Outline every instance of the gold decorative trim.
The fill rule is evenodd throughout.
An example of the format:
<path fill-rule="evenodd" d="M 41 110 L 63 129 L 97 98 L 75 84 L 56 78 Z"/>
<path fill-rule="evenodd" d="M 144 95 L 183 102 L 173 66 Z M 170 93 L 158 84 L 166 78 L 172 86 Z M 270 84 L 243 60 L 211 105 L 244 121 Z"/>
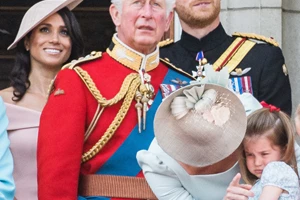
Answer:
<path fill-rule="evenodd" d="M 229 73 L 235 69 L 242 60 L 253 47 L 255 44 L 255 42 L 249 41 L 247 40 L 238 50 L 235 54 L 226 65 L 228 68 Z"/>
<path fill-rule="evenodd" d="M 72 69 L 78 65 L 82 63 L 97 59 L 98 58 L 102 57 L 102 52 L 92 51 L 91 53 L 84 57 L 81 57 L 77 59 L 79 60 L 74 60 L 69 63 L 65 64 L 62 68 L 61 70 L 66 69 Z"/>
<path fill-rule="evenodd" d="M 135 51 L 118 40 L 116 34 L 112 37 L 113 48 L 111 51 L 108 47 L 106 51 L 112 58 L 113 58 L 118 62 L 127 67 L 133 70 L 138 72 L 141 69 L 145 69 L 146 72 L 150 71 L 154 69 L 158 66 L 159 62 L 159 52 L 158 48 L 152 53 L 148 55 L 145 55 Z"/>
<path fill-rule="evenodd" d="M 217 61 L 213 64 L 213 68 L 214 70 L 218 70 L 227 65 L 229 73 L 233 71 L 247 54 L 254 46 L 256 43 L 252 41 L 246 40 L 242 38 L 238 37 L 233 42 L 226 50 Z"/>
<path fill-rule="evenodd" d="M 139 74 L 135 73 L 131 73 L 125 78 L 123 82 L 120 91 L 112 99 L 108 100 L 103 97 L 100 92 L 97 88 L 94 82 L 88 73 L 88 72 L 77 66 L 73 68 L 85 84 L 98 103 L 98 106 L 92 121 L 87 130 L 85 134 L 85 142 L 90 134 L 91 134 L 105 107 L 111 106 L 115 104 L 124 98 L 124 100 L 120 109 L 112 122 L 102 137 L 98 141 L 90 150 L 83 154 L 82 158 L 82 162 L 86 162 L 97 154 L 105 145 L 111 138 L 117 129 L 120 125 L 129 109 L 129 108 L 134 97 L 137 89 L 141 85 L 141 80 Z"/>
<path fill-rule="evenodd" d="M 126 94 L 128 90 L 128 89 L 134 80 L 138 79 L 140 80 L 139 74 L 135 73 L 132 73 L 127 76 L 124 80 L 120 90 L 116 95 L 116 96 L 109 100 L 103 97 L 90 76 L 86 71 L 79 67 L 74 68 L 74 69 L 79 76 L 83 81 L 91 93 L 100 105 L 103 107 L 111 106 L 115 104 L 121 100 L 122 99 L 123 99 Z"/>
<path fill-rule="evenodd" d="M 55 86 L 54 88 L 54 84 L 56 77 L 56 75 L 51 81 L 48 87 L 47 96 L 47 100 L 52 92 L 53 90 L 54 92 Z"/>
<path fill-rule="evenodd" d="M 213 65 L 213 69 L 216 70 L 221 67 L 224 67 L 220 65 L 222 65 L 223 61 L 224 63 L 225 59 L 227 59 L 230 53 L 232 53 L 232 57 L 234 54 L 238 49 L 236 49 L 235 52 L 231 52 L 234 51 L 234 47 L 235 49 L 239 43 L 241 43 L 243 39 L 241 38 L 236 38 L 233 42 L 226 50 L 218 59 Z"/>
<path fill-rule="evenodd" d="M 81 58 L 64 66 L 63 69 L 71 69 L 75 71 L 84 83 L 90 92 L 97 101 L 98 105 L 92 120 L 85 133 L 84 141 L 86 141 L 94 129 L 99 119 L 106 107 L 114 105 L 118 102 L 123 101 L 120 109 L 111 123 L 103 135 L 94 146 L 82 155 L 82 162 L 86 162 L 95 156 L 105 145 L 112 137 L 117 129 L 119 127 L 127 113 L 139 87 L 146 84 L 151 85 L 150 80 L 147 80 L 146 72 L 156 68 L 159 63 L 159 51 L 157 46 L 156 51 L 148 55 L 144 55 L 134 51 L 117 39 L 115 34 L 112 41 L 114 43 L 111 51 L 107 49 L 108 54 L 117 61 L 136 72 L 130 74 L 125 78 L 119 91 L 113 98 L 108 100 L 102 96 L 95 83 L 87 71 L 86 71 L 80 67 L 80 63 L 86 62 L 101 57 L 101 53 L 93 52 L 85 58 Z M 152 98 L 147 88 L 147 91 L 141 91 L 146 98 Z M 143 119 L 146 120 L 146 115 L 143 113 Z M 140 73 L 142 68 L 146 71 L 142 71 L 143 77 Z"/>
<path fill-rule="evenodd" d="M 77 60 L 74 60 L 69 63 L 65 64 L 61 69 L 61 70 L 66 69 L 72 69 L 78 65 L 78 64 L 86 62 L 92 60 L 102 57 L 102 52 L 99 52 L 93 51 L 85 57 L 82 57 Z M 56 77 L 56 75 L 51 81 L 50 85 L 49 83 L 47 94 L 48 92 L 48 97 L 47 97 L 48 99 L 51 93 L 55 88 L 54 85 Z"/>
<path fill-rule="evenodd" d="M 105 145 L 111 139 L 115 132 L 122 122 L 128 111 L 137 89 L 141 83 L 140 77 L 136 77 L 138 78 L 134 79 L 128 90 L 121 107 L 113 121 L 108 128 L 104 134 L 98 141 L 90 150 L 83 154 L 82 158 L 82 162 L 85 162 L 89 160 L 95 156 Z"/>
<path fill-rule="evenodd" d="M 242 37 L 246 38 L 253 39 L 265 42 L 273 45 L 277 47 L 279 47 L 279 46 L 278 42 L 274 39 L 270 37 L 269 38 L 265 36 L 252 33 L 242 33 L 236 32 L 231 35 L 237 37 Z"/>
<path fill-rule="evenodd" d="M 104 107 L 101 107 L 99 103 L 96 110 L 96 111 L 92 120 L 88 128 L 85 133 L 84 142 L 86 141 L 94 129 L 100 117 L 104 110 Z"/>
<path fill-rule="evenodd" d="M 174 41 L 173 39 L 169 39 L 168 37 L 168 39 L 161 41 L 158 43 L 158 45 L 161 49 L 163 47 L 171 44 L 175 42 Z"/>
<path fill-rule="evenodd" d="M 194 77 L 188 73 L 184 71 L 180 68 L 176 67 L 174 64 L 170 63 L 169 59 L 167 58 L 160 58 L 160 62 L 161 60 L 162 62 L 170 67 L 176 71 L 185 75 L 192 79 L 196 80 L 195 77 Z"/>

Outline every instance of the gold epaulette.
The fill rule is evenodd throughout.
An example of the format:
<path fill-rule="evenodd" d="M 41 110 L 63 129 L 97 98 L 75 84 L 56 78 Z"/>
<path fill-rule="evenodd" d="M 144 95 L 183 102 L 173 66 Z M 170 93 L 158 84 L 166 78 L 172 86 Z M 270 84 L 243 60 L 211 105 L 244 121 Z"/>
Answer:
<path fill-rule="evenodd" d="M 79 64 L 93 60 L 101 57 L 102 56 L 102 52 L 92 51 L 91 53 L 84 57 L 80 57 L 79 59 L 71 61 L 70 63 L 66 64 L 62 67 L 62 71 L 64 69 L 75 69 L 73 68 Z"/>
<path fill-rule="evenodd" d="M 159 42 L 158 45 L 160 48 L 168 45 L 174 43 L 173 39 L 169 39 L 169 38 L 165 40 Z"/>
<path fill-rule="evenodd" d="M 252 33 L 242 33 L 236 32 L 231 35 L 237 37 L 242 37 L 246 38 L 253 39 L 265 42 L 273 45 L 277 47 L 280 45 L 271 37 L 269 37 L 269 38 L 262 35 L 260 35 Z"/>
<path fill-rule="evenodd" d="M 169 67 L 182 74 L 183 74 L 188 77 L 192 79 L 196 79 L 188 73 L 183 70 L 182 69 L 177 67 L 173 64 L 170 62 L 168 58 L 160 58 L 160 62 L 161 61 Z"/>

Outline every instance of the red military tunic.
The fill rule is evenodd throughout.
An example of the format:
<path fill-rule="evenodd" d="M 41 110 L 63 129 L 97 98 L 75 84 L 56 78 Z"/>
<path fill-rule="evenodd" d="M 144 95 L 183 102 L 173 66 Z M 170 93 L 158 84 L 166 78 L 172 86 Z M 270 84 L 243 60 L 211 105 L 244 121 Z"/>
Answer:
<path fill-rule="evenodd" d="M 87 161 L 82 163 L 82 155 L 94 146 L 107 130 L 121 108 L 124 98 L 111 106 L 106 107 L 102 113 L 99 120 L 91 134 L 85 142 L 83 135 L 92 121 L 98 105 L 97 101 L 75 70 L 71 69 L 65 69 L 60 71 L 55 80 L 53 90 L 43 111 L 41 118 L 38 143 L 38 191 L 39 199 L 44 200 L 72 200 L 77 199 L 77 193 L 80 174 L 105 174 L 131 176 L 138 176 L 140 172 L 140 168 L 137 163 L 136 158 L 136 152 L 142 149 L 147 149 L 154 136 L 152 124 L 155 112 L 162 99 L 162 97 L 159 87 L 161 83 L 170 83 L 173 79 L 190 80 L 187 76 L 174 70 L 169 68 L 158 60 L 158 50 L 149 56 L 140 55 L 121 43 L 115 38 L 108 50 L 109 54 L 105 53 L 99 58 L 85 62 L 79 63 L 80 67 L 88 73 L 100 94 L 108 100 L 114 98 L 119 92 L 125 78 L 132 73 L 137 74 L 141 66 L 144 65 L 146 71 L 151 77 L 151 83 L 156 94 L 153 98 L 154 102 L 147 113 L 147 120 L 146 129 L 142 133 L 138 133 L 136 103 L 134 99 L 130 102 L 128 111 L 125 115 L 124 119 L 116 130 L 112 137 L 96 155 Z"/>

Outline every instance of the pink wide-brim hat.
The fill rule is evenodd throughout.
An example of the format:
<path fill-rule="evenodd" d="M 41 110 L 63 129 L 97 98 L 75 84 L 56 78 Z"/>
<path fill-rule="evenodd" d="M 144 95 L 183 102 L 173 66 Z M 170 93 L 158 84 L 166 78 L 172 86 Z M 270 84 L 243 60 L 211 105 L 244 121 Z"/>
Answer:
<path fill-rule="evenodd" d="M 154 120 L 154 130 L 155 136 L 160 147 L 170 156 L 174 159 L 181 162 L 192 166 L 201 167 L 212 165 L 224 159 L 233 153 L 240 146 L 245 134 L 247 121 L 245 109 L 239 98 L 230 90 L 218 85 L 210 84 L 200 85 L 202 84 L 194 84 L 182 88 L 172 93 L 162 102 L 157 111 Z M 219 108 L 223 108 L 227 113 L 226 120 L 220 125 L 211 120 L 207 120 L 203 113 L 197 113 L 193 108 L 185 115 L 178 120 L 174 115 L 174 109 L 182 106 L 176 103 L 175 97 L 180 99 L 185 98 L 186 91 L 191 91 L 194 87 L 199 88 L 204 87 L 203 91 L 212 90 L 216 91 L 216 100 L 214 104 Z M 220 117 L 224 114 L 221 109 L 217 116 Z"/>
<path fill-rule="evenodd" d="M 67 6 L 69 10 L 70 10 L 74 9 L 77 5 L 81 3 L 83 0 L 44 0 L 35 4 L 31 7 L 29 9 L 25 14 L 23 18 L 16 37 L 13 43 L 9 46 L 7 50 L 10 50 L 16 47 L 17 43 L 24 37 L 33 29 L 43 21 L 47 18 L 61 9 Z"/>

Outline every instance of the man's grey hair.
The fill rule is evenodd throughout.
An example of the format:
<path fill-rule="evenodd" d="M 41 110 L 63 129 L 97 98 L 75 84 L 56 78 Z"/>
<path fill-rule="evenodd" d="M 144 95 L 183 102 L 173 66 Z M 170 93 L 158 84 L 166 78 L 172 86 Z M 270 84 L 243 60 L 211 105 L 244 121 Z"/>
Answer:
<path fill-rule="evenodd" d="M 174 6 L 176 0 L 165 0 L 166 2 L 166 13 L 167 17 L 173 10 Z M 126 1 L 124 0 L 111 0 L 111 3 L 114 4 L 120 13 L 122 12 L 122 5 L 123 1 Z"/>

